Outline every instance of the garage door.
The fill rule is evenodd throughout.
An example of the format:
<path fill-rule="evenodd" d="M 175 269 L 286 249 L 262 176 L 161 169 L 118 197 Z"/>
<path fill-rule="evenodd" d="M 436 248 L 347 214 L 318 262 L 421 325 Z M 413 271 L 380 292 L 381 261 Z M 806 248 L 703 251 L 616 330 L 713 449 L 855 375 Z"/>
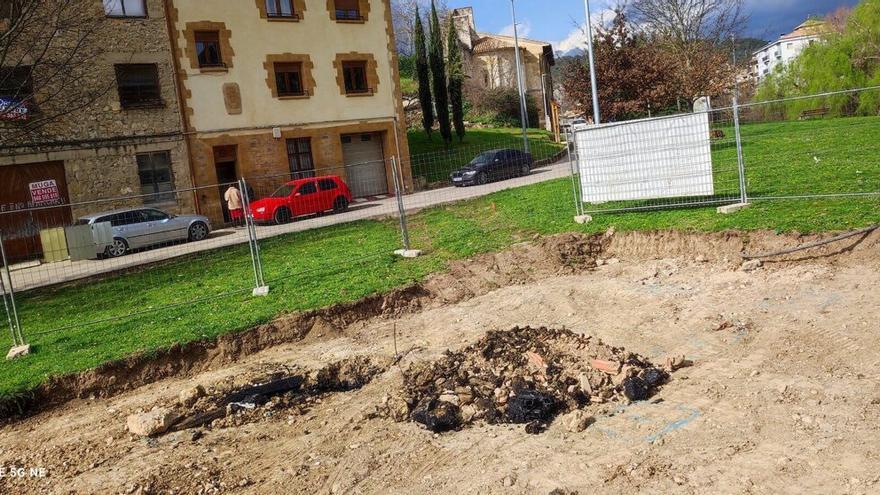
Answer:
<path fill-rule="evenodd" d="M 71 225 L 71 216 L 66 178 L 63 162 L 40 163 L 4 166 L 0 166 L 0 226 L 7 255 L 11 264 L 22 260 L 41 257 L 44 251 L 40 241 L 40 230 Z"/>
<path fill-rule="evenodd" d="M 381 133 L 365 133 L 365 134 L 342 135 L 342 146 L 348 184 L 354 197 L 359 197 L 388 194 L 388 184 L 381 137 Z"/>

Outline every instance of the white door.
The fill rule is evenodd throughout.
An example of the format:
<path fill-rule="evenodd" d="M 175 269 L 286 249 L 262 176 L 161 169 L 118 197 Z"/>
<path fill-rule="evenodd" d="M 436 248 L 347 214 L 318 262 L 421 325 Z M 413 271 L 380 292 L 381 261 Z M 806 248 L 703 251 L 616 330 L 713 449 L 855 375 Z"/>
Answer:
<path fill-rule="evenodd" d="M 342 145 L 348 185 L 354 197 L 381 195 L 388 193 L 388 186 L 382 141 L 380 133 L 342 135 Z"/>

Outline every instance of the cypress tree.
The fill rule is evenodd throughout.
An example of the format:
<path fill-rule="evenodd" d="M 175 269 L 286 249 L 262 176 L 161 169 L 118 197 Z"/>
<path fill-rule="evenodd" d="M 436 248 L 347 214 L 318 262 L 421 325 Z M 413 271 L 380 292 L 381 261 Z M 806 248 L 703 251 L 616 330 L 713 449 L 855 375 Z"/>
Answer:
<path fill-rule="evenodd" d="M 448 50 L 449 90 L 449 96 L 452 109 L 452 120 L 457 135 L 461 142 L 465 134 L 464 117 L 463 87 L 464 77 L 462 57 L 461 50 L 454 22 L 450 22 L 447 44 Z"/>
<path fill-rule="evenodd" d="M 418 7 L 416 5 L 414 32 L 415 41 L 416 73 L 418 88 L 419 101 L 422 111 L 422 122 L 424 130 L 430 138 L 435 120 L 433 109 L 433 103 L 431 89 L 430 75 L 427 51 L 425 34 Z"/>
<path fill-rule="evenodd" d="M 436 105 L 437 120 L 440 126 L 440 133 L 446 143 L 451 142 L 452 138 L 449 110 L 445 62 L 442 31 L 434 0 L 432 0 L 430 31 L 429 57 L 433 86 L 433 94 Z"/>

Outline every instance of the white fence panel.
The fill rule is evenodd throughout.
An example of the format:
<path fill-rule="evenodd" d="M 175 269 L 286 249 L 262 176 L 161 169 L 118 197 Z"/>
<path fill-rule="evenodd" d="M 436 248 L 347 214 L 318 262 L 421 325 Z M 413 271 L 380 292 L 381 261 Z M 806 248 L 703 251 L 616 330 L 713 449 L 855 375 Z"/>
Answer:
<path fill-rule="evenodd" d="M 692 196 L 710 196 L 714 194 L 709 113 L 695 113 L 678 116 L 645 119 L 593 126 L 577 132 L 575 136 L 583 199 L 586 203 L 599 203 L 611 201 L 656 199 Z"/>

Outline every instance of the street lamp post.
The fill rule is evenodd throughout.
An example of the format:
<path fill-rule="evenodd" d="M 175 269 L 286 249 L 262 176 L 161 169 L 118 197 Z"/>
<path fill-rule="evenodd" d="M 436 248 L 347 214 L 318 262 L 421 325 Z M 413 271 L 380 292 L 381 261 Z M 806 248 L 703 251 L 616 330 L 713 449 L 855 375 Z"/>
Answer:
<path fill-rule="evenodd" d="M 515 45 L 515 57 L 517 80 L 519 94 L 520 98 L 521 116 L 522 130 L 524 145 L 524 151 L 528 153 L 530 150 L 527 133 L 528 121 L 528 116 L 525 95 L 525 90 L 522 75 L 521 57 L 518 36 L 518 30 L 516 18 L 515 4 L 515 0 L 511 0 L 511 7 L 513 22 Z"/>
<path fill-rule="evenodd" d="M 597 89 L 597 82 L 594 59 L 592 30 L 591 25 L 591 18 L 589 0 L 584 0 L 586 16 L 586 28 L 589 64 L 590 68 L 593 107 L 594 119 L 594 124 L 600 124 L 600 116 L 599 101 Z"/>

